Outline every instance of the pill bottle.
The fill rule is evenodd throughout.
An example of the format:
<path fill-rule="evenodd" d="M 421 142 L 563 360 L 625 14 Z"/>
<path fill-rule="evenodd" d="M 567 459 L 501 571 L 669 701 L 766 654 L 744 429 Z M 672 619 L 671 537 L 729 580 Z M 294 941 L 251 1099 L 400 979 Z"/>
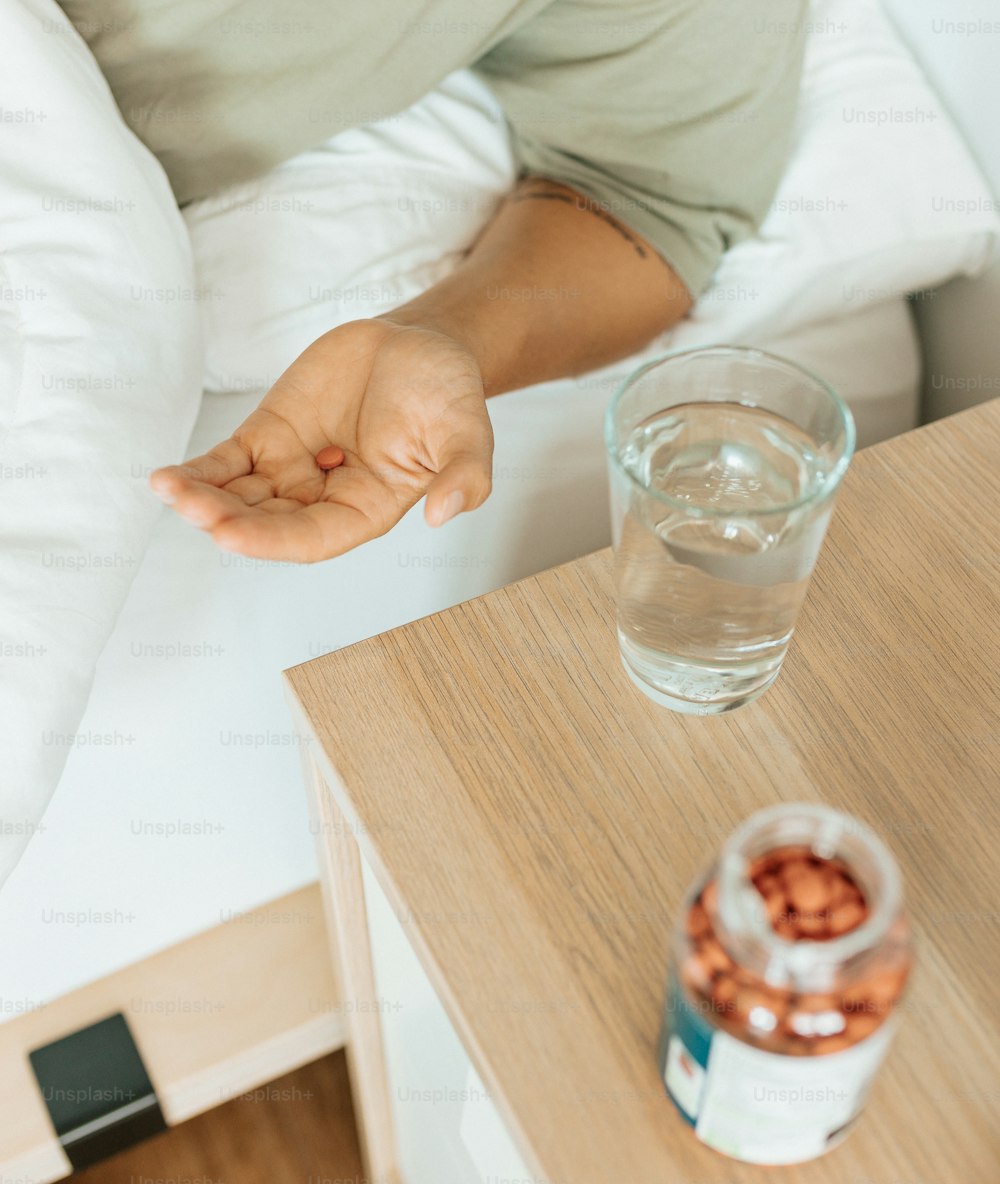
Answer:
<path fill-rule="evenodd" d="M 898 1004 L 913 962 L 910 929 L 903 910 L 900 873 L 888 849 L 868 827 L 849 816 L 816 804 L 783 804 L 751 816 L 726 843 L 712 866 L 695 882 L 684 901 L 674 936 L 659 1063 L 669 1097 L 701 1142 L 740 1161 L 771 1165 L 799 1163 L 819 1156 L 839 1142 L 859 1114 L 896 1025 Z"/>

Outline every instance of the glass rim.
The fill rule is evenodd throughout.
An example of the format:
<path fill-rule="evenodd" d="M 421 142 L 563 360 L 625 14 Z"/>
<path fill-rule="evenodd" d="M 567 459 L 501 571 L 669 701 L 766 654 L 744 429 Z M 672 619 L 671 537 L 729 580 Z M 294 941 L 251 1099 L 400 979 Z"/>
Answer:
<path fill-rule="evenodd" d="M 673 508 L 681 510 L 693 517 L 722 518 L 734 517 L 757 518 L 788 512 L 813 504 L 819 504 L 836 490 L 848 468 L 855 450 L 856 430 L 853 416 L 845 401 L 830 384 L 803 366 L 786 358 L 755 347 L 723 344 L 680 349 L 662 354 L 632 371 L 619 385 L 606 408 L 604 419 L 604 440 L 609 459 L 616 469 L 638 490 Z M 696 506 L 645 485 L 622 464 L 612 418 L 627 391 L 648 372 L 670 362 L 699 355 L 726 355 L 737 355 L 767 362 L 798 373 L 807 379 L 829 398 L 838 414 L 844 433 L 844 444 L 839 457 L 816 489 L 792 501 L 764 508 L 726 509 L 704 506 Z M 751 407 L 758 405 L 735 398 L 728 401 Z"/>

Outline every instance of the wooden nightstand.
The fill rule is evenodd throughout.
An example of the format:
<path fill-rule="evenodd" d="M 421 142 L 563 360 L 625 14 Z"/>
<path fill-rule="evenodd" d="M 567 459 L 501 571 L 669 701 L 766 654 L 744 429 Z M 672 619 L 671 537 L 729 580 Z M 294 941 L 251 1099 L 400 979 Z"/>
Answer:
<path fill-rule="evenodd" d="M 761 1181 L 765 1171 L 725 1160 L 696 1143 L 665 1096 L 656 1059 L 670 930 L 684 887 L 745 815 L 780 800 L 817 799 L 857 814 L 885 838 L 900 860 L 919 941 L 919 963 L 899 1035 L 857 1131 L 828 1158 L 786 1172 L 787 1179 L 818 1184 L 909 1181 L 961 1184 L 1000 1178 L 1000 1041 L 996 1014 L 1000 757 L 1000 575 L 994 531 L 1000 518 L 1000 401 L 862 452 L 848 476 L 784 672 L 764 698 L 731 716 L 684 718 L 654 705 L 634 688 L 620 667 L 614 630 L 610 557 L 599 553 L 293 669 L 287 676 L 319 819 L 328 905 L 341 971 L 356 1096 L 373 1181 L 437 1184 L 503 1177 L 484 1136 L 470 1149 L 460 1130 L 482 1130 L 485 1110 L 503 1119 L 528 1179 L 566 1184 Z"/>

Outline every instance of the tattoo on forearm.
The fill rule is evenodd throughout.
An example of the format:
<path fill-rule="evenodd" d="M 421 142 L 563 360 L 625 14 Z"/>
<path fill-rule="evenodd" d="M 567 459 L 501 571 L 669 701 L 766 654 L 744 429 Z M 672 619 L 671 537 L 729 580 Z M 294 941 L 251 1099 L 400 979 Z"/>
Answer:
<path fill-rule="evenodd" d="M 610 214 L 594 202 L 575 192 L 567 192 L 560 189 L 539 188 L 535 189 L 521 189 L 514 192 L 509 200 L 513 202 L 536 200 L 558 201 L 572 206 L 601 220 L 611 227 L 626 241 L 631 245 L 639 257 L 645 259 L 650 256 L 649 250 L 631 231 Z"/>

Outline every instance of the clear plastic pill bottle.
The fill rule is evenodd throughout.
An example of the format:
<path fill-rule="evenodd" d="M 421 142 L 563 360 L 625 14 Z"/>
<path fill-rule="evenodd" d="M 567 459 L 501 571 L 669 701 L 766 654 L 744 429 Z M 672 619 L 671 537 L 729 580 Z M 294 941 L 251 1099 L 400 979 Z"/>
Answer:
<path fill-rule="evenodd" d="M 675 932 L 660 1053 L 662 1074 L 669 1096 L 701 1142 L 738 1160 L 769 1165 L 799 1163 L 819 1156 L 837 1144 L 860 1114 L 870 1085 L 892 1039 L 899 1004 L 912 964 L 912 939 L 903 908 L 900 874 L 891 854 L 879 838 L 861 821 L 818 804 L 783 804 L 752 815 L 730 838 L 713 864 L 687 894 Z"/>

